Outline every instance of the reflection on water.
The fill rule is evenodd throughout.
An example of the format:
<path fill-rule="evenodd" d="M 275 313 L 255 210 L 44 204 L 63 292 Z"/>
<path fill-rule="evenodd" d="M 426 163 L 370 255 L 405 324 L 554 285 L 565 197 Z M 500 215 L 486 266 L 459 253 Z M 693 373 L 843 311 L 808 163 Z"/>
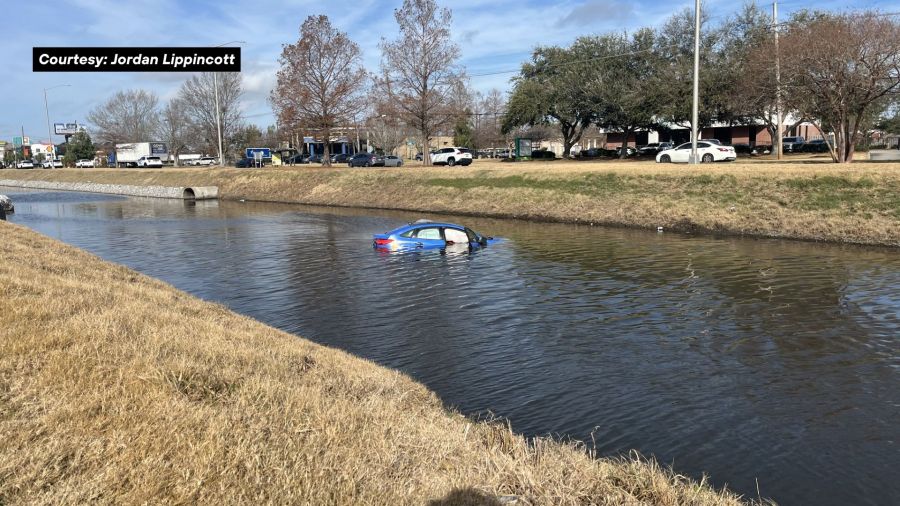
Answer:
<path fill-rule="evenodd" d="M 602 455 L 637 449 L 696 477 L 706 470 L 715 482 L 755 497 L 758 478 L 760 492 L 785 504 L 890 504 L 900 499 L 898 424 L 900 409 L 900 259 L 896 251 L 768 240 L 723 239 L 472 218 L 458 219 L 486 234 L 504 237 L 504 242 L 471 254 L 408 253 L 388 254 L 371 249 L 371 235 L 421 217 L 413 214 L 206 201 L 191 203 L 67 193 L 33 193 L 10 190 L 17 205 L 13 220 L 281 328 L 399 369 L 436 390 L 445 401 L 470 414 L 491 412 L 510 419 L 514 429 L 527 434 L 557 434 L 595 441 Z"/>

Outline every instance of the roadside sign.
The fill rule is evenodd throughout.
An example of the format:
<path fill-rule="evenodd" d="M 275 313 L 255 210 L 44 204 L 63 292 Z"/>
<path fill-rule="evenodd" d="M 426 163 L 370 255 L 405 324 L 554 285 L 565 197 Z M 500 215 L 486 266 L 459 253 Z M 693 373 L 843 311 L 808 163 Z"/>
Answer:
<path fill-rule="evenodd" d="M 15 148 L 20 148 L 23 144 L 23 137 L 18 136 L 13 138 L 13 144 Z"/>
<path fill-rule="evenodd" d="M 268 148 L 246 148 L 245 153 L 246 158 L 256 158 L 255 152 L 261 152 L 262 159 L 272 159 L 271 150 Z"/>
<path fill-rule="evenodd" d="M 24 137 L 23 138 L 23 143 L 26 144 L 31 144 L 30 139 L 30 137 L 26 136 Z"/>
<path fill-rule="evenodd" d="M 519 138 L 515 138 L 515 154 L 516 158 L 530 158 L 532 154 L 532 141 L 529 139 Z"/>

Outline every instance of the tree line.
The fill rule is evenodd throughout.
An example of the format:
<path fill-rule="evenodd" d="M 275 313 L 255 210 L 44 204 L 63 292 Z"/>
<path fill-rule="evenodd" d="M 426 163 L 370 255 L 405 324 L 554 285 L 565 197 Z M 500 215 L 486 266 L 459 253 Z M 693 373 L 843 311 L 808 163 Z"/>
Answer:
<path fill-rule="evenodd" d="M 218 100 L 224 156 L 235 149 L 260 142 L 267 136 L 254 125 L 244 123 L 239 107 L 242 92 L 240 75 L 236 73 L 220 73 L 216 77 L 210 71 L 191 76 L 182 84 L 176 96 L 163 105 L 156 94 L 140 89 L 118 91 L 106 101 L 89 112 L 87 119 L 92 124 L 95 143 L 111 149 L 115 144 L 159 140 L 166 143 L 170 152 L 177 160 L 178 155 L 190 151 L 197 151 L 208 154 L 218 153 L 216 102 L 216 84 L 218 88 Z"/>
<path fill-rule="evenodd" d="M 788 22 L 773 27 L 772 17 L 750 2 L 737 14 L 714 27 L 704 15 L 700 43 L 700 96 L 698 128 L 720 125 L 764 125 L 774 140 L 777 130 L 776 111 L 793 120 L 786 127 L 809 121 L 835 138 L 825 137 L 834 161 L 851 162 L 856 145 L 898 101 L 900 86 L 900 24 L 890 16 L 875 12 L 839 13 L 799 11 Z M 515 78 L 502 131 L 524 126 L 553 125 L 559 127 L 566 157 L 590 125 L 627 136 L 639 130 L 666 131 L 674 126 L 691 127 L 693 73 L 694 11 L 687 9 L 671 17 L 660 29 L 642 28 L 630 34 L 621 32 L 579 37 L 569 47 L 539 46 Z M 780 80 L 776 74 L 776 58 L 780 65 Z"/>
<path fill-rule="evenodd" d="M 289 139 L 297 146 L 305 135 L 328 141 L 347 126 L 364 124 L 368 144 L 390 153 L 413 137 L 424 154 L 434 136 L 452 134 L 457 145 L 477 148 L 509 144 L 513 137 L 562 137 L 565 157 L 591 125 L 627 137 L 637 131 L 690 127 L 693 78 L 694 14 L 690 9 L 676 13 L 660 27 L 582 36 L 567 46 L 538 46 L 513 79 L 509 96 L 495 89 L 483 94 L 472 90 L 465 69 L 458 63 L 461 51 L 451 38 L 452 12 L 431 0 L 406 0 L 393 12 L 398 29 L 396 38 L 380 40 L 381 64 L 374 73 L 364 69 L 360 47 L 324 15 L 309 16 L 300 26 L 298 41 L 283 45 L 276 85 L 268 97 L 279 125 L 264 132 L 243 122 L 238 108 L 241 92 L 238 74 L 219 74 L 219 102 L 226 153 L 237 147 Z M 700 43 L 700 128 L 716 125 L 764 125 L 774 139 L 776 110 L 796 123 L 811 122 L 835 138 L 826 137 L 834 161 L 849 162 L 863 133 L 885 122 L 886 112 L 896 110 L 900 85 L 900 24 L 891 16 L 873 11 L 850 13 L 800 11 L 775 27 L 768 13 L 748 2 L 738 13 L 715 25 L 704 15 Z M 110 144 L 155 138 L 166 141 L 174 155 L 185 149 L 217 152 L 213 77 L 209 72 L 188 79 L 174 98 L 162 108 L 156 95 L 140 90 L 121 91 L 88 115 L 99 141 Z M 325 142 L 324 164 L 329 164 L 329 142 Z M 776 78 L 776 59 L 780 64 L 780 80 Z"/>

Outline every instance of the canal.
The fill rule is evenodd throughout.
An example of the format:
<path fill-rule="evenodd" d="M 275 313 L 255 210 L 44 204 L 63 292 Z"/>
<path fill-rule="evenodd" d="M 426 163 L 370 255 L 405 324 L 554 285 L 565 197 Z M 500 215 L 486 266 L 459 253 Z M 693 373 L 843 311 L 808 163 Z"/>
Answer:
<path fill-rule="evenodd" d="M 765 496 L 784 504 L 899 504 L 900 490 L 900 254 L 895 250 L 783 241 L 688 236 L 654 232 L 457 217 L 479 232 L 504 238 L 501 243 L 471 254 L 427 252 L 387 254 L 372 250 L 371 235 L 419 218 L 420 214 L 232 202 L 183 202 L 95 195 L 0 189 L 13 198 L 17 210 L 9 219 L 284 330 L 403 371 L 432 389 L 448 404 L 476 418 L 502 417 L 524 435 L 553 435 L 587 441 L 605 456 L 637 450 L 697 479 L 706 471 L 715 485 L 725 485 L 749 497 Z"/>

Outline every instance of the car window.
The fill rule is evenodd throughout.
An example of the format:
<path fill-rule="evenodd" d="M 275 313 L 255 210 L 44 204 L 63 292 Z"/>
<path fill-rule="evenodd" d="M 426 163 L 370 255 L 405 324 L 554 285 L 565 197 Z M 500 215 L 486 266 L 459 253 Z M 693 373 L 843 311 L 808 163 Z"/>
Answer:
<path fill-rule="evenodd" d="M 400 234 L 400 237 L 408 238 L 412 238 L 415 235 L 416 229 L 412 229 Z"/>
<path fill-rule="evenodd" d="M 465 228 L 465 232 L 470 242 L 477 242 L 477 234 L 472 230 L 468 228 Z"/>
<path fill-rule="evenodd" d="M 445 228 L 444 230 L 445 240 L 453 242 L 459 244 L 469 242 L 468 236 L 464 231 L 452 228 Z"/>
<path fill-rule="evenodd" d="M 439 228 L 434 227 L 430 227 L 428 228 L 423 228 L 418 230 L 416 237 L 420 239 L 432 240 L 433 239 L 438 240 L 442 239 Z"/>
<path fill-rule="evenodd" d="M 699 147 L 697 148 L 706 148 L 711 147 L 711 144 L 704 142 L 698 142 L 697 146 Z"/>
<path fill-rule="evenodd" d="M 681 145 L 677 148 L 678 150 L 691 149 L 692 144 L 690 143 L 686 143 Z"/>
<path fill-rule="evenodd" d="M 450 153 L 454 152 L 454 149 L 452 148 L 445 148 L 440 151 L 442 153 Z"/>

